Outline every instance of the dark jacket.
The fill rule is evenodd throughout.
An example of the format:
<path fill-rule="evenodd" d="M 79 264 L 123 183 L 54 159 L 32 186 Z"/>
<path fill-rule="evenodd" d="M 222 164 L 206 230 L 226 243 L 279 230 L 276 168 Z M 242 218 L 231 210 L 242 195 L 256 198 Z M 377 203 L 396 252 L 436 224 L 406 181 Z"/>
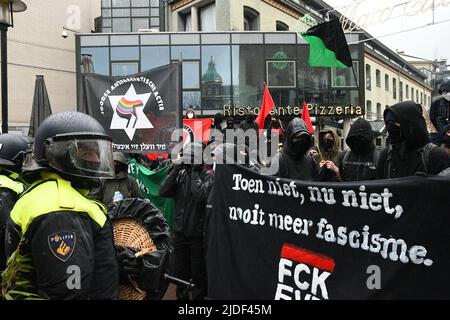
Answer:
<path fill-rule="evenodd" d="M 117 298 L 118 280 L 118 270 L 111 223 L 107 217 L 105 208 L 101 205 L 85 198 L 81 190 L 74 189 L 70 184 L 55 174 L 45 174 L 41 180 L 34 183 L 27 191 L 23 193 L 12 211 L 7 227 L 6 253 L 9 257 L 17 248 L 19 243 L 23 239 L 19 252 L 30 259 L 33 270 L 24 277 L 30 280 L 37 293 L 42 297 L 54 300 L 69 299 L 95 300 L 113 299 Z"/>
<path fill-rule="evenodd" d="M 430 110 L 430 119 L 436 128 L 440 136 L 441 136 L 443 132 L 446 125 L 450 124 L 450 102 L 442 97 L 441 98 L 434 100 L 431 105 Z"/>
<path fill-rule="evenodd" d="M 355 181 L 374 180 L 376 177 L 376 168 L 380 154 L 380 150 L 377 149 L 373 141 L 373 132 L 370 124 L 366 119 L 359 118 L 351 127 L 346 139 L 347 143 L 351 148 L 341 153 L 339 161 L 339 168 L 341 179 L 344 181 Z M 355 146 L 355 139 L 359 142 Z"/>
<path fill-rule="evenodd" d="M 159 195 L 163 197 L 172 197 L 175 203 L 174 218 L 174 232 L 181 234 L 187 237 L 202 237 L 203 231 L 205 212 L 206 200 L 205 196 L 197 194 L 197 192 L 193 192 L 193 184 L 199 183 L 198 178 L 204 182 L 208 180 L 211 174 L 204 167 L 197 173 L 192 174 L 194 169 L 190 166 L 176 165 L 170 172 L 160 186 Z"/>
<path fill-rule="evenodd" d="M 417 171 L 435 175 L 447 168 L 450 164 L 450 159 L 448 154 L 442 149 L 436 146 L 429 146 L 430 142 L 424 118 L 423 119 L 421 106 L 411 101 L 407 101 L 396 104 L 385 110 L 385 115 L 387 110 L 391 110 L 396 116 L 400 123 L 402 132 L 405 138 L 401 143 L 388 145 L 381 153 L 377 169 L 377 179 L 385 179 L 403 177 L 414 175 Z M 430 147 L 429 151 L 425 153 L 425 149 Z M 425 154 L 429 155 L 424 161 Z M 427 162 L 427 168 L 424 167 Z"/>
<path fill-rule="evenodd" d="M 286 139 L 283 151 L 274 156 L 272 160 L 271 166 L 274 166 L 274 161 L 279 163 L 279 169 L 276 176 L 284 178 L 299 180 L 312 181 L 317 180 L 318 176 L 318 170 L 316 164 L 311 156 L 307 152 L 299 157 L 296 157 L 293 150 L 292 141 L 293 136 L 299 132 L 307 133 L 310 137 L 309 131 L 304 121 L 299 118 L 294 118 L 288 125 L 286 132 Z"/>
<path fill-rule="evenodd" d="M 0 187 L 0 273 L 5 269 L 7 257 L 6 256 L 4 239 L 5 241 L 5 232 L 10 213 L 14 205 L 18 198 L 18 194 L 15 192 L 7 188 Z"/>
<path fill-rule="evenodd" d="M 91 193 L 91 198 L 95 199 L 100 201 L 107 206 L 113 201 L 113 197 L 116 191 L 120 191 L 124 198 L 136 198 L 140 196 L 139 186 L 135 179 L 127 174 L 126 172 L 119 172 L 114 179 L 107 180 L 103 181 L 102 186 Z"/>

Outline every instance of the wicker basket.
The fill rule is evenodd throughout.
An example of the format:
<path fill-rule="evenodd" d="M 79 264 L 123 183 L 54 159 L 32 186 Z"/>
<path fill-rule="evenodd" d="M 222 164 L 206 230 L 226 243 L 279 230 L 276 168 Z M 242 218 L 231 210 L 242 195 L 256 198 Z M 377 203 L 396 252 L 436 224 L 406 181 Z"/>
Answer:
<path fill-rule="evenodd" d="M 112 222 L 113 226 L 114 241 L 116 246 L 124 246 L 140 250 L 136 255 L 137 257 L 157 250 L 157 249 L 145 227 L 137 219 L 118 219 Z M 130 277 L 129 278 L 130 285 L 120 285 L 119 290 L 119 300 L 142 300 L 146 297 L 146 293 L 138 288 L 137 282 Z"/>

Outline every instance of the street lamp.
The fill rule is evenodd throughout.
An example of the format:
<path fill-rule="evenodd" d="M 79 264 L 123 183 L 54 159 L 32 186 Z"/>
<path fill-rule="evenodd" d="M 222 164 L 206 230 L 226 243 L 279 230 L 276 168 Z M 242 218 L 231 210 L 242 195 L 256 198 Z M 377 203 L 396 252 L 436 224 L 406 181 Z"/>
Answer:
<path fill-rule="evenodd" d="M 0 34 L 1 46 L 1 82 L 2 86 L 1 90 L 2 100 L 2 134 L 7 133 L 8 131 L 8 87 L 7 64 L 7 32 L 9 27 L 13 27 L 13 12 L 21 12 L 26 11 L 27 7 L 25 3 L 19 0 L 0 0 L 0 28 L 1 36 Z"/>

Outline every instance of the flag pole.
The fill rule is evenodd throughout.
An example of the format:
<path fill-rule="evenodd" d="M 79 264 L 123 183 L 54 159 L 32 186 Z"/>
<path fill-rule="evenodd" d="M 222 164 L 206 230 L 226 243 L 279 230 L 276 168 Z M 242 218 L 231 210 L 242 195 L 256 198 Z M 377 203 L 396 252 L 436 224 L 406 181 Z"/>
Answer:
<path fill-rule="evenodd" d="M 180 105 L 179 119 L 178 124 L 179 128 L 183 128 L 183 61 L 182 52 L 180 52 L 179 59 L 179 107 Z"/>

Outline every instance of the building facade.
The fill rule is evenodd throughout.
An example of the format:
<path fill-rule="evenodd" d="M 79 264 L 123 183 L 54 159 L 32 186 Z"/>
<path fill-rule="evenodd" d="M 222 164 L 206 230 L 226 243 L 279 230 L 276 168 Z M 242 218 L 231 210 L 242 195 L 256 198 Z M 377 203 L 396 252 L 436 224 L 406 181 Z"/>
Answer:
<path fill-rule="evenodd" d="M 64 27 L 83 32 L 90 32 L 95 28 L 94 24 L 95 18 L 100 15 L 100 2 L 88 0 L 60 0 L 56 1 L 35 0 L 31 1 L 25 1 L 28 7 L 26 11 L 14 15 L 14 27 L 9 29 L 8 34 L 8 90 L 9 108 L 8 121 L 11 132 L 20 132 L 27 133 L 30 119 L 36 75 L 43 75 L 51 104 L 53 113 L 70 110 L 76 110 L 77 101 L 76 94 L 76 60 L 75 39 L 72 31 L 67 32 L 67 39 L 61 36 Z"/>
<path fill-rule="evenodd" d="M 320 21 L 324 17 L 319 10 L 315 11 L 314 6 L 319 6 L 315 2 L 309 1 L 247 0 L 212 0 L 172 0 L 168 2 L 167 14 L 168 18 L 167 29 L 173 31 L 202 31 L 207 32 L 218 31 L 293 31 L 298 25 L 300 18 L 307 14 L 311 15 Z"/>
<path fill-rule="evenodd" d="M 431 104 L 432 87 L 427 84 L 427 76 L 416 68 L 388 50 L 382 50 L 379 43 L 365 43 L 364 46 L 365 98 L 366 104 L 366 119 L 370 121 L 382 120 L 384 109 L 393 104 L 404 101 L 411 100 L 421 104 L 428 110 Z"/>
<path fill-rule="evenodd" d="M 308 67 L 308 44 L 296 33 L 307 30 L 306 17 L 319 23 L 329 18 L 340 18 L 339 13 L 321 0 L 97 0 L 60 1 L 50 4 L 46 1 L 37 0 L 29 3 L 27 12 L 15 15 L 15 28 L 9 32 L 10 110 L 10 126 L 21 128 L 28 127 L 36 73 L 44 75 L 54 112 L 76 109 L 81 69 L 81 54 L 88 54 L 93 62 L 94 72 L 106 75 L 127 75 L 147 70 L 179 59 L 183 59 L 183 107 L 197 109 L 201 115 L 207 116 L 227 110 L 237 117 L 245 116 L 244 108 L 260 106 L 265 81 L 268 85 L 276 104 L 290 115 L 297 115 L 292 110 L 299 111 L 303 102 L 324 106 L 357 106 L 369 120 L 378 120 L 386 106 L 404 100 L 413 100 L 430 107 L 431 89 L 426 83 L 427 76 L 396 54 L 366 33 L 346 34 L 353 62 L 353 69 L 315 68 Z M 63 26 L 82 31 L 76 35 L 76 49 L 73 32 L 67 39 L 60 37 Z"/>
<path fill-rule="evenodd" d="M 122 76 L 144 71 L 176 61 L 183 60 L 182 82 L 183 110 L 194 108 L 199 116 L 209 116 L 222 111 L 226 116 L 243 117 L 251 109 L 257 109 L 261 104 L 263 94 L 264 82 L 266 82 L 281 116 L 291 117 L 300 115 L 303 102 L 319 106 L 360 106 L 360 97 L 354 76 L 351 68 L 344 69 L 311 67 L 307 64 L 309 44 L 295 32 L 228 32 L 196 33 L 168 33 L 90 34 L 77 35 L 77 49 L 79 54 L 91 54 L 95 72 L 103 75 Z M 350 47 L 355 67 L 359 65 L 359 46 L 355 45 Z M 340 113 L 356 116 L 364 114 L 364 109 L 350 108 Z M 357 35 L 348 35 L 349 42 L 357 39 Z M 322 115 L 326 115 L 328 111 L 322 110 Z M 81 77 L 81 67 L 77 74 Z M 312 109 L 312 114 L 316 113 L 317 109 Z"/>

